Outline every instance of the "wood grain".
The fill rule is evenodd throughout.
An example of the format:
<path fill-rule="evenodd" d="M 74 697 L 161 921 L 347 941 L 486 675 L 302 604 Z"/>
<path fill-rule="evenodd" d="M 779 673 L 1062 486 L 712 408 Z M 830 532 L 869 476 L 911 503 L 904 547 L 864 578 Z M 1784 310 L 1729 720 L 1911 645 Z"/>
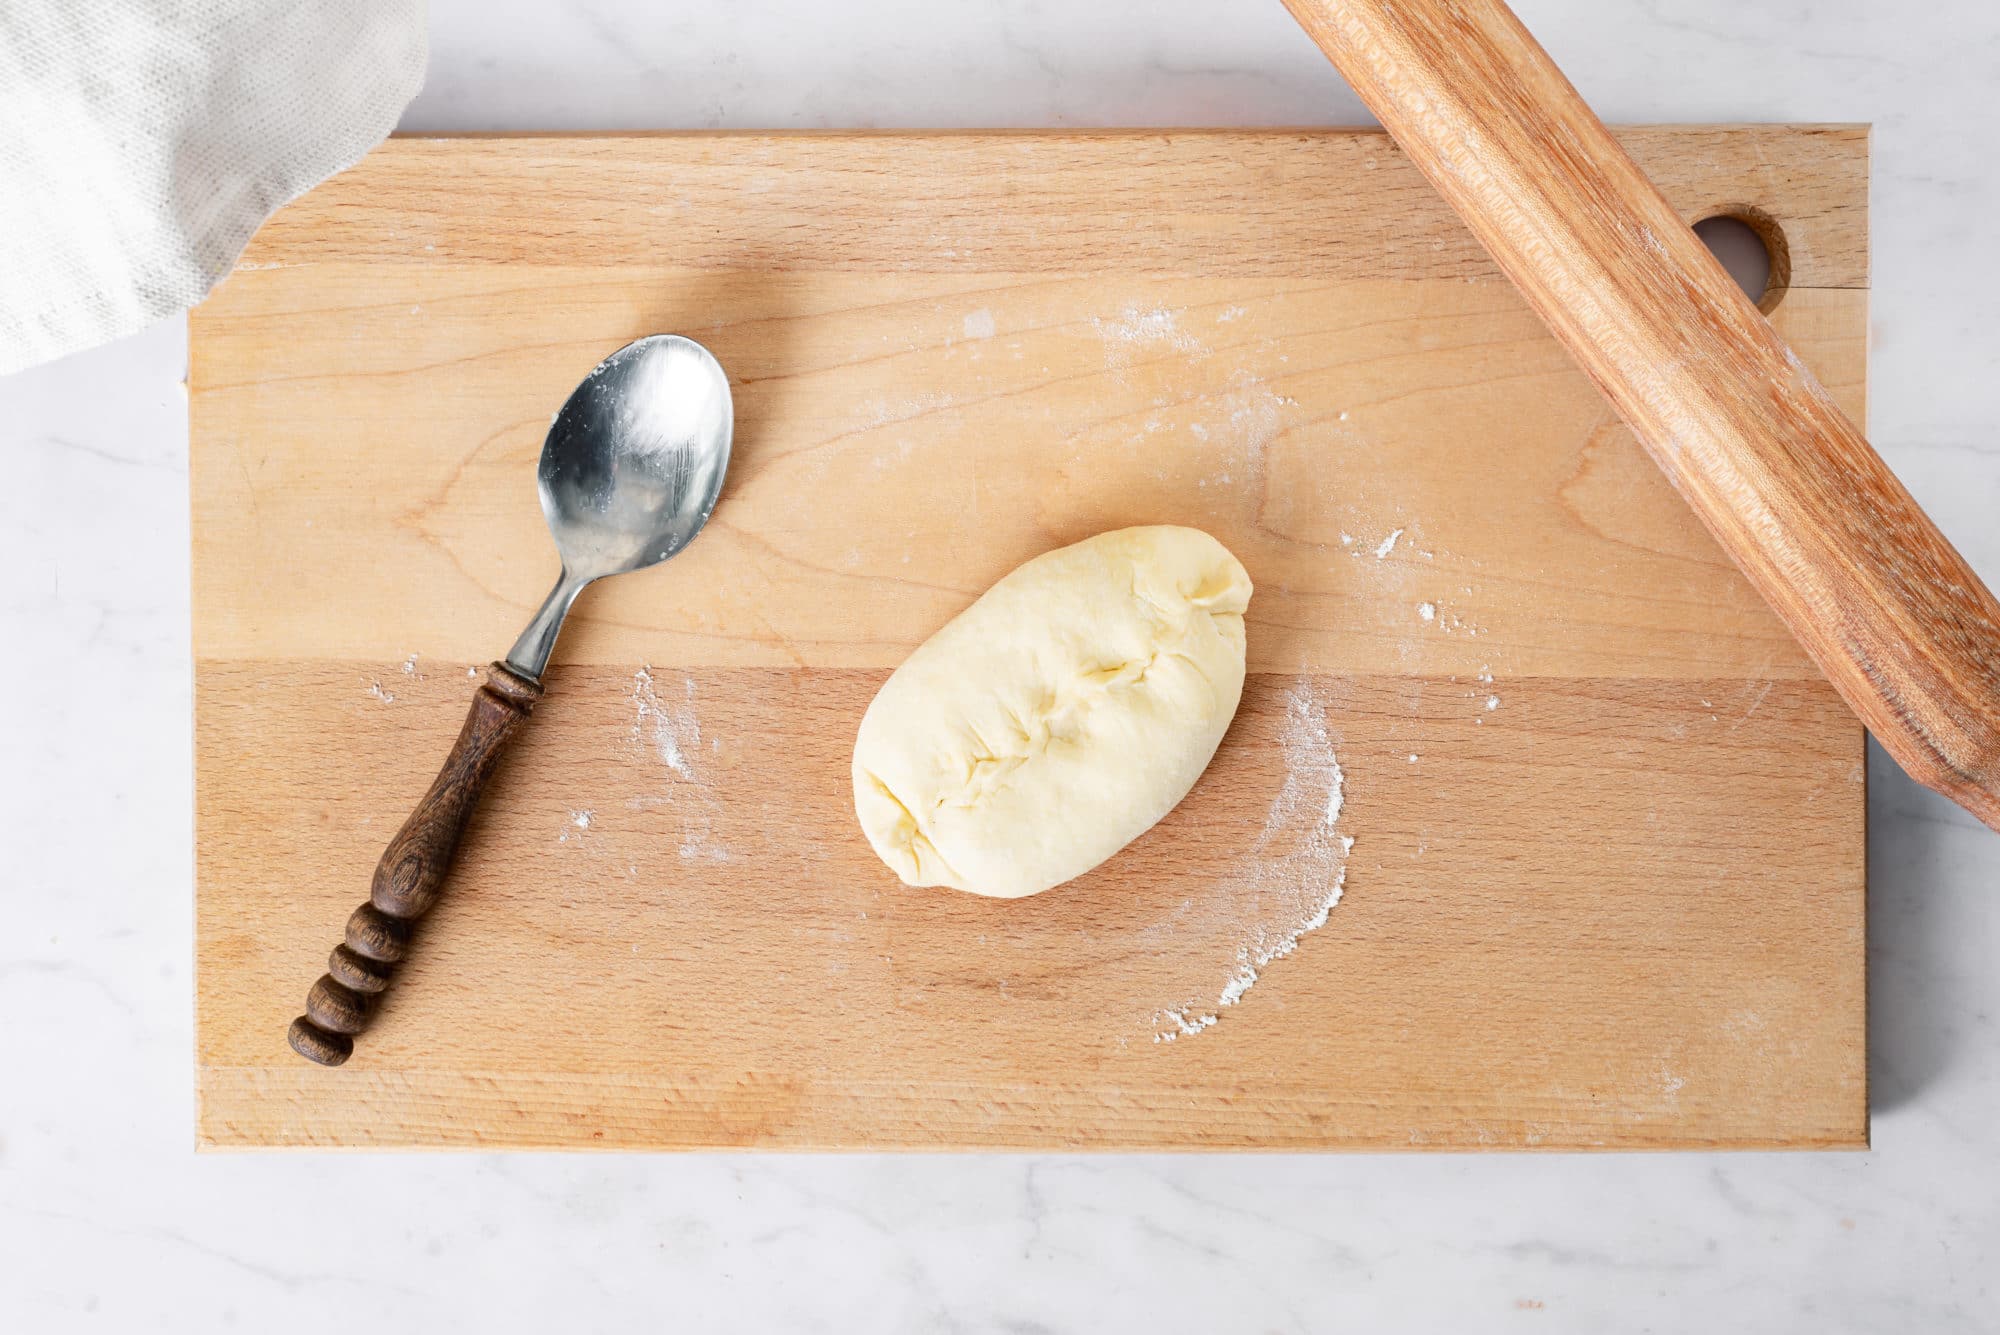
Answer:
<path fill-rule="evenodd" d="M 1708 527 L 1874 735 L 1907 772 L 2000 830 L 2000 603 L 1933 524 L 1811 370 L 1760 315 L 1504 4 L 1496 0 L 1287 0 L 1288 6 L 1601 389 Z"/>
<path fill-rule="evenodd" d="M 193 322 L 199 1134 L 207 1145 L 1634 1147 L 1866 1143 L 1861 733 L 1835 695 L 1517 295 L 1379 133 L 399 140 L 277 216 Z M 1246 702 L 1209 775 L 1168 821 L 1090 878 L 1013 905 L 902 888 L 870 855 L 848 808 L 846 764 L 861 711 L 890 666 L 1002 572 L 1049 546 L 1136 521 L 1200 524 L 1231 546 L 1255 578 Z M 555 569 L 531 486 L 547 415 L 606 348 L 659 329 L 698 335 L 730 370 L 740 417 L 734 468 L 711 531 L 668 566 L 589 591 L 566 631 L 541 704 L 469 829 L 452 886 L 353 1060 L 339 1073 L 305 1068 L 278 1039 L 336 924 L 459 722 L 475 665 L 512 640 Z M 1754 200 L 1785 227 L 1795 268 L 1773 318 L 1832 391 L 1858 413 L 1865 375 L 1866 135 L 1855 130 L 1761 128 L 1634 131 L 1630 142 L 1691 217 L 1722 200 Z M 1212 1001 L 1287 887 L 1262 874 L 1298 701 L 1322 712 L 1346 775 L 1346 898 L 1206 1033 L 1157 1043 L 1166 1008 Z M 660 229 L 683 197 L 717 220 L 668 251 Z M 1300 211 L 1270 181 L 1313 180 L 1326 208 Z M 1371 254 L 1347 228 L 1424 240 Z M 1041 249 L 1017 232 L 1031 215 L 1055 220 Z M 1187 200 L 1168 224 L 1140 204 Z"/>

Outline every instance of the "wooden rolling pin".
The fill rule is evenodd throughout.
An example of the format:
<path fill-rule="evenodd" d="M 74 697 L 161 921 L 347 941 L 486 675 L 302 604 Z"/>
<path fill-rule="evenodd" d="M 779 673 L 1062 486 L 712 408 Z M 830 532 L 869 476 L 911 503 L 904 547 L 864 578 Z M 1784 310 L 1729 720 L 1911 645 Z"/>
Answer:
<path fill-rule="evenodd" d="M 1793 352 L 1627 154 L 1502 0 L 1285 0 L 1288 8 L 1463 220 L 1628 423 L 1669 478 L 1865 724 L 1908 773 L 2000 830 L 2000 605 Z"/>

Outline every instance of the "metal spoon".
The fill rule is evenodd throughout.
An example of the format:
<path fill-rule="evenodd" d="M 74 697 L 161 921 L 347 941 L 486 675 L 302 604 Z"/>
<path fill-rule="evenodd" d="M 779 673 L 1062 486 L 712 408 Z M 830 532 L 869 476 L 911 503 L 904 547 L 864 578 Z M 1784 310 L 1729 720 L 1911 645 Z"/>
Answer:
<path fill-rule="evenodd" d="M 734 422 L 727 376 L 706 348 L 682 336 L 658 335 L 630 343 L 601 362 L 575 390 L 551 423 L 538 468 L 538 491 L 563 566 L 555 586 L 503 662 L 492 664 L 442 770 L 383 854 L 374 874 L 370 899 L 356 910 L 287 1037 L 294 1051 L 329 1067 L 346 1061 L 408 949 L 412 925 L 437 901 L 464 829 L 502 750 L 542 693 L 541 679 L 566 615 L 582 589 L 599 578 L 658 564 L 687 546 L 714 510 L 727 468 Z"/>

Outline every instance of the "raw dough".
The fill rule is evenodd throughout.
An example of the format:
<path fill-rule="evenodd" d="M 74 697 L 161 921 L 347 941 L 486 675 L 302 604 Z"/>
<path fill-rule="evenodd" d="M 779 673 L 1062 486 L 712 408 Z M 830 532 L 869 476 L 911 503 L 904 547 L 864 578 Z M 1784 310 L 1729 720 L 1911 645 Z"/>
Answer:
<path fill-rule="evenodd" d="M 1040 556 L 1010 573 L 913 653 L 882 687 L 860 724 L 852 770 L 857 816 L 873 849 L 904 882 L 1010 898 L 1038 893 L 1090 870 L 1150 828 L 1184 797 L 1210 761 L 1238 706 L 1245 672 L 1244 613 L 1253 589 L 1244 568 L 1217 540 L 1195 529 L 1159 526 L 1116 530 Z"/>

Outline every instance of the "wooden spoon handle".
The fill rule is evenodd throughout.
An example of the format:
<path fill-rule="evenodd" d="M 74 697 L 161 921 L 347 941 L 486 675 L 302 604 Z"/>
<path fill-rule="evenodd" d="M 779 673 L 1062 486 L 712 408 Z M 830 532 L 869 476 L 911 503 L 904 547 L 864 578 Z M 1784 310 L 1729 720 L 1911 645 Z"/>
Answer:
<path fill-rule="evenodd" d="M 1288 7 L 1613 404 L 1708 527 L 1879 741 L 1911 775 L 2000 829 L 2000 606 L 1813 376 L 1754 307 L 1500 0 L 1284 0 Z"/>
<path fill-rule="evenodd" d="M 333 1067 L 351 1056 L 354 1036 L 365 1029 L 408 948 L 413 924 L 434 904 L 443 887 L 467 823 L 502 752 L 543 692 L 539 683 L 495 662 L 475 695 L 461 731 L 437 777 L 387 847 L 374 873 L 370 897 L 348 920 L 344 941 L 332 949 L 327 972 L 309 990 L 305 1014 L 293 1021 L 287 1037 L 293 1049 L 310 1060 Z"/>

